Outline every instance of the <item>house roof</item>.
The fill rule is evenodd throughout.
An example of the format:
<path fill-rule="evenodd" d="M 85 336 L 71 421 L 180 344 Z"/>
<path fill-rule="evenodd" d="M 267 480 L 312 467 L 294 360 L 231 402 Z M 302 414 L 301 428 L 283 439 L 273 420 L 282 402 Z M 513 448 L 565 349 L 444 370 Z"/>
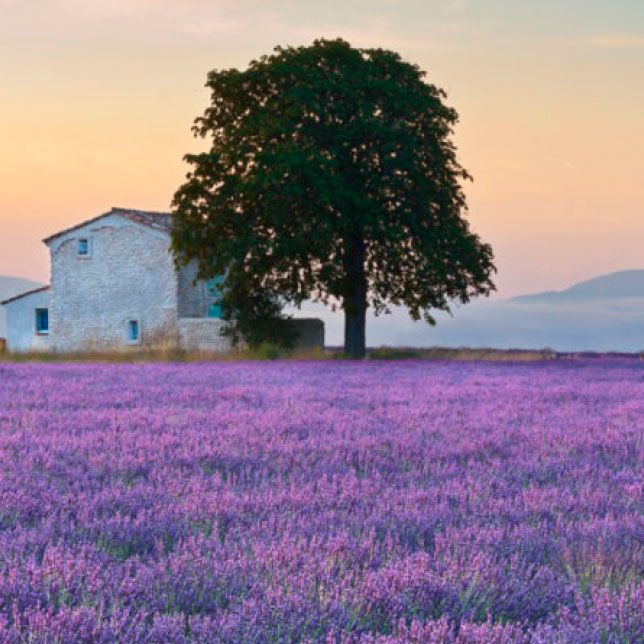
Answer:
<path fill-rule="evenodd" d="M 24 292 L 18 295 L 12 297 L 0 302 L 0 305 L 5 305 L 9 303 L 23 298 L 30 295 L 47 290 L 51 287 L 47 285 L 42 287 L 41 287 Z"/>
<path fill-rule="evenodd" d="M 106 217 L 112 215 L 119 215 L 136 223 L 147 226 L 156 230 L 167 232 L 171 231 L 172 215 L 166 212 L 146 211 L 117 207 L 112 207 L 110 211 L 102 214 L 90 219 L 83 221 L 76 225 L 56 233 L 42 240 L 46 244 L 56 238 Z"/>

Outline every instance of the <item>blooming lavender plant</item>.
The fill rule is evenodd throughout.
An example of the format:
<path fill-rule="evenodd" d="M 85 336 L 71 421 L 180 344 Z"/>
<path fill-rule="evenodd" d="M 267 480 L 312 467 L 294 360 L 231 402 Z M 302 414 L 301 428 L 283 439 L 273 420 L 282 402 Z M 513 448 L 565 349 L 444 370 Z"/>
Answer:
<path fill-rule="evenodd" d="M 508 642 L 644 642 L 644 549 L 643 490 L 644 369 L 640 363 L 609 361 L 512 365 L 413 362 L 356 364 L 321 362 L 182 364 L 0 364 L 0 642 Z"/>

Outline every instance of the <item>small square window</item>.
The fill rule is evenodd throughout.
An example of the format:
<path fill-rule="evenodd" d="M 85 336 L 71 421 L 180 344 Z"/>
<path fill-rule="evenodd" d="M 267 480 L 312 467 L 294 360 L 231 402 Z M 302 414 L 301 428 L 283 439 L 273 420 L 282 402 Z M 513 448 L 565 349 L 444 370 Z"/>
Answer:
<path fill-rule="evenodd" d="M 89 256 L 89 240 L 86 238 L 80 238 L 77 242 L 77 254 L 80 256 Z"/>
<path fill-rule="evenodd" d="M 48 334 L 48 308 L 39 308 L 35 310 L 36 320 L 36 333 L 44 335 L 44 334 Z"/>
<path fill-rule="evenodd" d="M 133 343 L 138 342 L 139 338 L 139 325 L 138 320 L 128 320 L 128 340 Z"/>

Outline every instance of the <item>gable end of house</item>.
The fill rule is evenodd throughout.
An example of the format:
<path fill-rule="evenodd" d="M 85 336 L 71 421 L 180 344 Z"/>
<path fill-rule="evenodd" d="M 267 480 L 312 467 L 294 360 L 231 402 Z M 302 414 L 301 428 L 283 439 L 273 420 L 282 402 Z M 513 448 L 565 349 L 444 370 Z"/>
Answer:
<path fill-rule="evenodd" d="M 53 234 L 41 240 L 48 246 L 51 242 L 61 237 L 95 223 L 107 217 L 118 216 L 122 217 L 132 222 L 161 232 L 170 233 L 172 228 L 172 214 L 167 212 L 149 211 L 116 207 L 112 207 L 109 211 L 92 218 L 83 221 L 75 225 Z"/>

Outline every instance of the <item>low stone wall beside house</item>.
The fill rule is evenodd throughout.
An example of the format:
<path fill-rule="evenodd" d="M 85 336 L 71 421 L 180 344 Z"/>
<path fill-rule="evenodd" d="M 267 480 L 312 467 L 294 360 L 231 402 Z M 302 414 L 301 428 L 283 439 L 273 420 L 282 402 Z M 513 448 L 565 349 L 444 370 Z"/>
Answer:
<path fill-rule="evenodd" d="M 231 347 L 230 340 L 226 337 L 221 335 L 221 330 L 224 323 L 222 320 L 213 318 L 178 318 L 179 345 L 183 350 L 192 351 L 223 352 L 229 351 Z"/>
<path fill-rule="evenodd" d="M 324 323 L 321 319 L 315 318 L 296 318 L 294 320 L 298 336 L 296 344 L 296 348 L 301 349 L 324 349 L 325 329 Z"/>

